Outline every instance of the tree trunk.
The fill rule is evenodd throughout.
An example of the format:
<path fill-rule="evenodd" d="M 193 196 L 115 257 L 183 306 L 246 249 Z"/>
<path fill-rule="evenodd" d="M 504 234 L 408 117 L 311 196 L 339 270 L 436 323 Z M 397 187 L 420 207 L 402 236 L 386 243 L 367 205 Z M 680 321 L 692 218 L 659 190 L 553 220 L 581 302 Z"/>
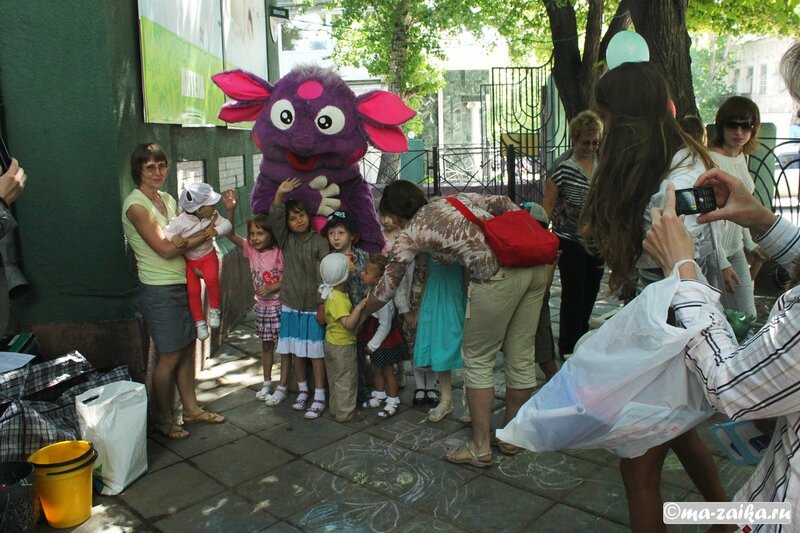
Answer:
<path fill-rule="evenodd" d="M 580 82 L 580 73 L 582 66 L 579 48 L 576 14 L 571 3 L 554 0 L 543 0 L 550 22 L 550 26 L 553 45 L 553 77 L 568 119 L 569 120 L 588 106 Z"/>
<path fill-rule="evenodd" d="M 691 59 L 689 53 L 691 41 L 685 23 L 685 17 L 689 0 L 666 0 L 662 1 L 640 0 L 629 0 L 630 14 L 636 30 L 647 42 L 650 52 L 650 60 L 664 75 L 670 88 L 670 92 L 675 103 L 678 118 L 688 114 L 698 115 L 694 93 L 691 71 Z"/>
<path fill-rule="evenodd" d="M 409 40 L 410 14 L 409 0 L 396 0 L 394 18 L 395 20 L 388 69 L 387 83 L 389 91 L 402 96 L 406 87 L 400 87 L 400 82 L 403 78 L 402 74 L 405 67 L 407 50 L 405 43 Z M 400 169 L 400 154 L 382 152 L 377 177 L 377 183 L 387 183 L 398 178 Z"/>
<path fill-rule="evenodd" d="M 555 0 L 543 0 L 550 22 L 551 34 L 553 42 L 553 77 L 557 87 L 562 104 L 569 120 L 582 111 L 590 107 L 592 101 L 594 84 L 601 71 L 599 61 L 604 59 L 608 42 L 613 35 L 629 27 L 628 0 L 621 0 L 614 17 L 610 22 L 605 35 L 601 38 L 604 0 L 590 0 L 585 31 L 583 57 L 580 56 L 576 15 L 572 3 Z"/>

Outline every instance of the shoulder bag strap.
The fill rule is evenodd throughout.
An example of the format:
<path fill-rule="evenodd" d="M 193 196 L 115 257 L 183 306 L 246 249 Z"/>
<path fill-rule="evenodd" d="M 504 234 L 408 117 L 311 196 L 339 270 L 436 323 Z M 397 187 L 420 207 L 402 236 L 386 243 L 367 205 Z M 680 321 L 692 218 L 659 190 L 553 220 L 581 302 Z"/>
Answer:
<path fill-rule="evenodd" d="M 483 227 L 483 221 L 474 215 L 461 201 L 451 195 L 450 197 L 444 197 L 450 204 L 465 216 L 468 220 L 477 225 L 482 229 Z"/>

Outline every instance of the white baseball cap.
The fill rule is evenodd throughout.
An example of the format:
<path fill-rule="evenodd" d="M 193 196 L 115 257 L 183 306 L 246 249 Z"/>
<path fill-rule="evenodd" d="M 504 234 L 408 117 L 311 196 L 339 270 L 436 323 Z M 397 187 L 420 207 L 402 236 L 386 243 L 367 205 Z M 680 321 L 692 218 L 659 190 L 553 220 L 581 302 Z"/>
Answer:
<path fill-rule="evenodd" d="M 209 184 L 201 182 L 194 182 L 186 185 L 184 189 L 180 192 L 179 203 L 180 207 L 186 212 L 191 213 L 196 212 L 200 207 L 208 205 L 215 205 L 221 200 L 221 195 L 213 190 Z"/>

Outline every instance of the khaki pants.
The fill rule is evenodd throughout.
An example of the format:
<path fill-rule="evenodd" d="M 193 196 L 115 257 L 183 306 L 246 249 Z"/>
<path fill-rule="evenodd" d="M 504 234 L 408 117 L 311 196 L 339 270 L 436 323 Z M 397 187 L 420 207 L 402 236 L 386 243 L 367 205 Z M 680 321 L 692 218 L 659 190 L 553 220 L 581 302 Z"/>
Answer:
<path fill-rule="evenodd" d="M 356 408 L 357 376 L 356 345 L 334 345 L 325 340 L 324 344 L 325 364 L 329 389 L 329 412 L 336 421 L 345 421 L 349 420 Z"/>
<path fill-rule="evenodd" d="M 502 349 L 505 363 L 506 387 L 513 389 L 528 389 L 536 386 L 535 367 L 535 334 L 547 282 L 547 265 L 529 268 L 501 268 L 493 278 L 484 282 L 471 281 L 468 291 L 468 303 L 462 347 L 465 386 L 474 389 L 494 388 L 494 364 L 497 352 Z"/>

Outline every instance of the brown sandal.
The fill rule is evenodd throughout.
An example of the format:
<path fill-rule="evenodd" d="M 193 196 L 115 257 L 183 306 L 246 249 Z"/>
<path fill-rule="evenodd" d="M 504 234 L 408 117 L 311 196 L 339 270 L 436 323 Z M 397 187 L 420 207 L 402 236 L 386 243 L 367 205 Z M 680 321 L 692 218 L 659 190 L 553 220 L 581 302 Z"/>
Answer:
<path fill-rule="evenodd" d="M 445 459 L 449 462 L 456 464 L 466 464 L 480 468 L 487 468 L 492 466 L 494 462 L 492 453 L 491 451 L 479 454 L 473 449 L 470 440 L 462 445 L 454 449 L 449 450 L 445 455 Z M 468 456 L 458 457 L 467 451 Z"/>
<path fill-rule="evenodd" d="M 157 423 L 154 425 L 156 432 L 171 440 L 182 440 L 189 437 L 190 433 L 181 426 L 172 422 L 166 422 L 162 423 Z"/>
<path fill-rule="evenodd" d="M 201 409 L 199 413 L 195 415 L 188 415 L 184 413 L 183 418 L 184 423 L 193 424 L 197 423 L 218 424 L 225 422 L 225 417 L 221 415 L 208 411 L 203 410 Z"/>
<path fill-rule="evenodd" d="M 508 456 L 513 456 L 520 452 L 521 448 L 517 446 L 503 441 L 498 439 L 494 434 L 491 439 L 491 445 L 496 447 L 503 455 Z"/>

